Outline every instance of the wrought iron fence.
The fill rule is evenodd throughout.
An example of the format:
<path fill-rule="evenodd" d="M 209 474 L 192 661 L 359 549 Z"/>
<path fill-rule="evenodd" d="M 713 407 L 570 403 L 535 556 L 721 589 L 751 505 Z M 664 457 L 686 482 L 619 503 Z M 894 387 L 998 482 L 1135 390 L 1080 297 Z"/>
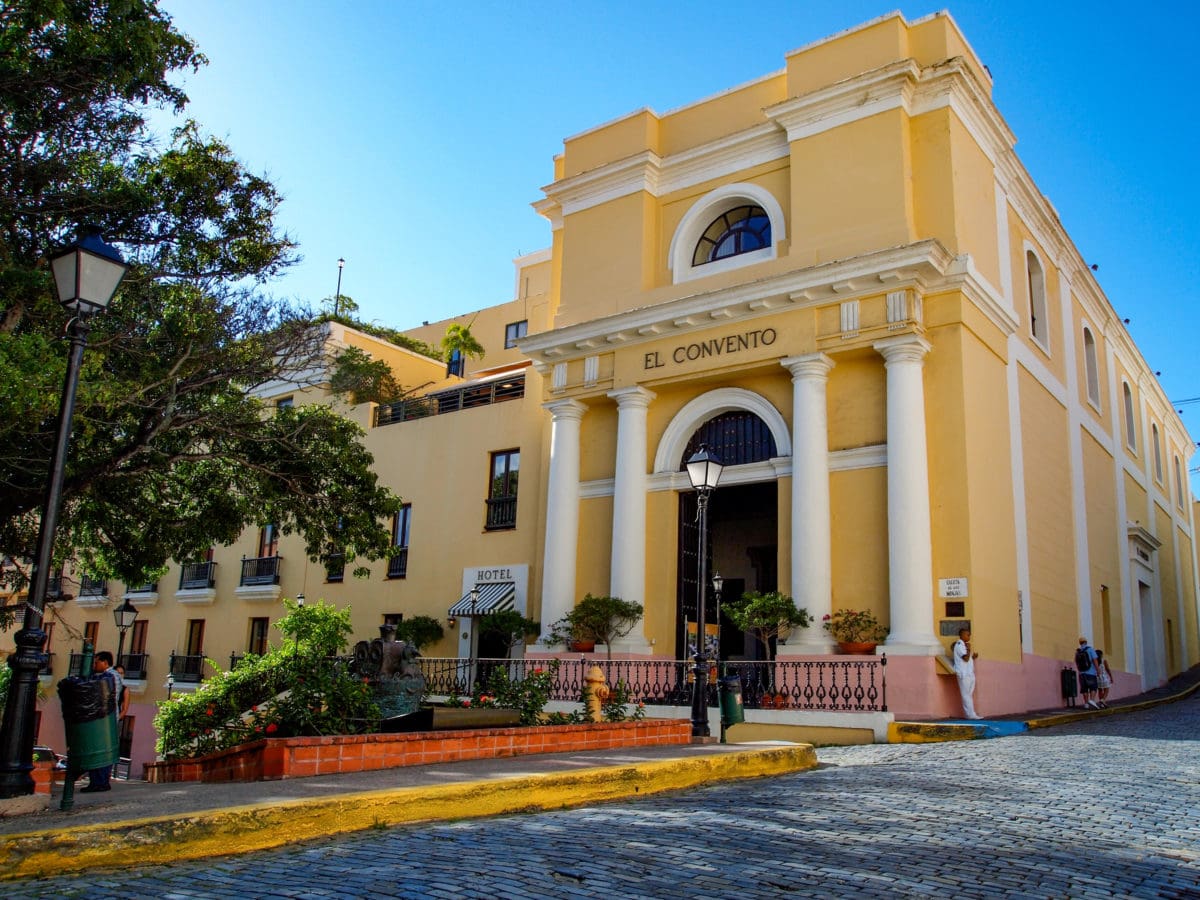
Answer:
<path fill-rule="evenodd" d="M 277 556 L 254 558 L 243 558 L 240 585 L 245 586 L 279 584 L 279 565 L 281 557 Z"/>
<path fill-rule="evenodd" d="M 169 659 L 169 673 L 173 675 L 176 682 L 194 683 L 202 681 L 205 658 L 204 654 L 191 655 L 180 655 L 172 653 Z"/>
<path fill-rule="evenodd" d="M 146 678 L 149 654 L 142 652 L 123 653 L 118 663 L 125 667 L 125 679 L 141 680 Z"/>
<path fill-rule="evenodd" d="M 80 596 L 102 596 L 107 594 L 108 587 L 106 579 L 86 575 L 82 575 L 80 581 Z"/>
<path fill-rule="evenodd" d="M 523 398 L 525 382 L 524 372 L 509 378 L 498 379 L 438 393 L 379 406 L 376 410 L 376 427 L 438 415 Z"/>
<path fill-rule="evenodd" d="M 401 578 L 406 577 L 408 557 L 408 548 L 404 547 L 399 549 L 396 555 L 388 561 L 387 578 Z"/>
<path fill-rule="evenodd" d="M 485 685 L 492 672 L 502 668 L 511 680 L 521 680 L 529 674 L 550 669 L 554 672 L 550 699 L 572 702 L 581 700 L 587 670 L 598 665 L 609 685 L 624 683 L 633 701 L 662 706 L 689 706 L 692 700 L 693 662 L 672 660 L 610 660 L 596 658 L 562 659 L 555 666 L 551 661 L 422 657 L 420 663 L 431 695 L 469 695 L 476 685 Z M 745 708 L 835 711 L 886 711 L 886 656 L 858 659 L 831 658 L 827 660 L 740 661 L 721 663 L 722 674 L 739 678 Z M 706 689 L 708 705 L 717 705 L 719 673 L 714 665 Z"/>
<path fill-rule="evenodd" d="M 214 568 L 217 563 L 210 561 L 183 564 L 181 570 L 179 590 L 212 589 L 215 585 Z"/>
<path fill-rule="evenodd" d="M 487 513 L 485 527 L 488 530 L 508 529 L 516 526 L 517 497 L 513 496 L 487 498 Z"/>

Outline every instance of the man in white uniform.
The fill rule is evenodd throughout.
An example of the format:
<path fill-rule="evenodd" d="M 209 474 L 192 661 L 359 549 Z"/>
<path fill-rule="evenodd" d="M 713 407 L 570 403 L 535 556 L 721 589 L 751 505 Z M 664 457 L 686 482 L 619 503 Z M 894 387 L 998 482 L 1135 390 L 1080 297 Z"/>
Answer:
<path fill-rule="evenodd" d="M 978 656 L 978 652 L 972 652 L 970 646 L 971 633 L 969 629 L 964 628 L 959 630 L 959 638 L 954 644 L 952 650 L 953 667 L 959 684 L 965 718 L 974 720 L 983 718 L 975 712 L 973 702 L 973 694 L 976 682 L 974 668 L 974 661 Z"/>

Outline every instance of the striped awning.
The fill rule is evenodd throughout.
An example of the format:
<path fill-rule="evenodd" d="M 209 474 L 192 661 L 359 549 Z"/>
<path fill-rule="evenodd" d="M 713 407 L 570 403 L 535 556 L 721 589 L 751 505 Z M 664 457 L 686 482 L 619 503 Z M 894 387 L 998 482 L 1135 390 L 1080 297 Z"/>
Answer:
<path fill-rule="evenodd" d="M 448 610 L 448 616 L 460 617 L 485 614 L 514 608 L 515 584 L 511 582 L 491 583 L 477 584 L 478 598 L 473 608 L 470 590 Z"/>

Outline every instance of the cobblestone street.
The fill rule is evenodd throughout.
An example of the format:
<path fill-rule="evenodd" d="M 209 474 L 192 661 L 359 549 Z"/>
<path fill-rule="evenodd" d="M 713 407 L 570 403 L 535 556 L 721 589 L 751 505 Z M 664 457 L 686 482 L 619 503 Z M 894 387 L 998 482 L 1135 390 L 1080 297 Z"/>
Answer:
<path fill-rule="evenodd" d="M 643 800 L 560 812 L 369 832 L 290 849 L 177 866 L 4 884 L 6 897 L 175 898 L 320 897 L 882 897 L 929 895 L 948 897 L 1200 897 L 1200 694 L 1179 703 L 995 740 L 921 745 L 885 745 L 822 749 L 820 770 Z"/>

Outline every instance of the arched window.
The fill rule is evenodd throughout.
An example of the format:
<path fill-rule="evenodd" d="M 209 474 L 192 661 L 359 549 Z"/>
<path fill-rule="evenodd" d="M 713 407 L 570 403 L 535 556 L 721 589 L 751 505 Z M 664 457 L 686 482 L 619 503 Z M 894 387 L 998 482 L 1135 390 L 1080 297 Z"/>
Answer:
<path fill-rule="evenodd" d="M 714 219 L 699 239 L 693 253 L 692 266 L 698 266 L 730 257 L 766 248 L 771 245 L 771 225 L 769 217 L 762 207 L 755 205 L 741 205 L 721 214 Z"/>
<path fill-rule="evenodd" d="M 1161 483 L 1163 479 L 1163 472 L 1160 437 L 1157 425 L 1152 423 L 1152 434 L 1155 475 L 1157 481 Z"/>
<path fill-rule="evenodd" d="M 1083 333 L 1084 353 L 1087 394 L 1090 401 L 1098 406 L 1100 402 L 1099 378 L 1096 345 L 1091 330 L 1084 326 Z"/>
<path fill-rule="evenodd" d="M 684 214 L 676 227 L 668 249 L 667 262 L 675 284 L 776 258 L 777 247 L 787 236 L 782 206 L 770 191 L 754 183 L 733 183 L 718 188 L 697 199 Z"/>
<path fill-rule="evenodd" d="M 1030 335 L 1048 351 L 1049 345 L 1048 322 L 1045 289 L 1045 281 L 1043 269 L 1036 255 L 1031 251 L 1027 251 L 1026 259 L 1030 301 Z"/>
<path fill-rule="evenodd" d="M 1136 430 L 1134 416 L 1132 392 L 1128 382 L 1123 382 L 1124 424 L 1125 424 L 1126 440 L 1127 445 L 1132 449 L 1136 451 Z"/>
<path fill-rule="evenodd" d="M 768 425 L 753 412 L 741 410 L 723 413 L 707 421 L 694 432 L 685 449 L 679 464 L 680 471 L 686 468 L 686 461 L 697 452 L 701 444 L 706 444 L 708 448 L 725 466 L 742 465 L 771 459 L 777 455 L 774 438 Z"/>

